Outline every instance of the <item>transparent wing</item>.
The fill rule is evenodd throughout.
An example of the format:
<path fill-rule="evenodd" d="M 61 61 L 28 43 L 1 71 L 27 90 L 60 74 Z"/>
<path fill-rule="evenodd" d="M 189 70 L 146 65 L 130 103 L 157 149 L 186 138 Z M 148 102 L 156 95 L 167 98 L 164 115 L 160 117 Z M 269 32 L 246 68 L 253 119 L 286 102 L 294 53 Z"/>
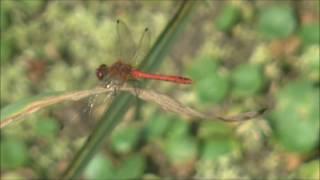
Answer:
<path fill-rule="evenodd" d="M 145 28 L 143 33 L 139 41 L 139 46 L 138 44 L 137 50 L 134 57 L 132 61 L 134 65 L 136 65 L 137 66 L 140 61 L 145 57 L 150 47 L 151 32 L 150 31 L 148 28 Z"/>
<path fill-rule="evenodd" d="M 120 20 L 117 20 L 117 58 L 120 58 L 117 60 L 125 61 L 123 62 L 129 63 L 129 62 L 131 63 L 133 58 L 134 58 L 137 48 L 137 46 L 133 39 L 130 31 L 126 24 Z"/>

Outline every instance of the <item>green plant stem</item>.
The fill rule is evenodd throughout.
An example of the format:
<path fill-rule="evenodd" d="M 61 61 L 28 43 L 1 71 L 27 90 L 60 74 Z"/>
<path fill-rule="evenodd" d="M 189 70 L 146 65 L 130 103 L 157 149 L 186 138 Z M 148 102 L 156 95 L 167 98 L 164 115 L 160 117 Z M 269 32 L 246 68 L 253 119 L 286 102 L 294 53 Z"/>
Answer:
<path fill-rule="evenodd" d="M 122 94 L 116 97 L 104 115 L 101 121 L 100 120 L 97 126 L 89 137 L 86 142 L 78 153 L 73 161 L 67 169 L 62 179 L 73 179 L 80 175 L 82 171 L 103 143 L 111 133 L 115 126 L 120 123 L 124 116 L 130 105 L 133 101 L 134 97 L 128 94 Z M 185 27 L 186 21 L 191 13 L 196 1 L 189 1 L 187 0 L 182 2 L 181 6 L 175 15 L 170 21 L 167 25 L 165 29 L 158 38 L 156 42 L 147 55 L 141 64 L 139 69 L 146 70 L 153 70 L 159 66 L 171 47 L 174 41 L 177 37 L 181 30 Z"/>

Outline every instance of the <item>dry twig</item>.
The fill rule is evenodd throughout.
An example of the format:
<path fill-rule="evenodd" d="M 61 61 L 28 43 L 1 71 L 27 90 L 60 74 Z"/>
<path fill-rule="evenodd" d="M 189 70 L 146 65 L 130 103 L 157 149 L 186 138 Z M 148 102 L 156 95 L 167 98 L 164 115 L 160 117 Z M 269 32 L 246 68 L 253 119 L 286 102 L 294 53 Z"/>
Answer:
<path fill-rule="evenodd" d="M 248 112 L 232 116 L 226 117 L 222 115 L 212 114 L 206 114 L 186 106 L 182 104 L 176 100 L 166 95 L 155 92 L 155 91 L 143 89 L 137 89 L 130 87 L 122 87 L 118 90 L 129 92 L 134 95 L 137 95 L 138 90 L 138 97 L 146 101 L 152 102 L 160 106 L 162 109 L 193 118 L 208 119 L 216 119 L 224 121 L 229 121 L 238 122 L 251 119 L 261 115 L 266 109 L 266 108 L 256 111 Z M 12 123 L 13 122 L 33 113 L 52 105 L 68 101 L 77 101 L 81 99 L 85 98 L 89 96 L 104 93 L 109 93 L 114 91 L 113 86 L 108 88 L 96 88 L 92 90 L 88 90 L 73 92 L 62 95 L 48 97 L 35 102 L 31 103 L 22 110 L 15 114 L 11 115 L 0 121 L 0 129 Z"/>

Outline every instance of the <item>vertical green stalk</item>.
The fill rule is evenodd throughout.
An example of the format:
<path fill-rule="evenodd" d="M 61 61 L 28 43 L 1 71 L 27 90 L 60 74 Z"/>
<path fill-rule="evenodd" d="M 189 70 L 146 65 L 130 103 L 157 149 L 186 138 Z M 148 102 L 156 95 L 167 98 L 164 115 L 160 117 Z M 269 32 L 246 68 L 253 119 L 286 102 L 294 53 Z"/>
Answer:
<path fill-rule="evenodd" d="M 110 106 L 97 126 L 89 137 L 86 142 L 78 153 L 73 161 L 67 169 L 64 175 L 63 179 L 72 179 L 77 177 L 82 171 L 94 155 L 99 149 L 99 148 L 107 138 L 117 124 L 120 123 L 123 117 L 129 108 L 130 105 L 134 99 L 133 95 L 121 93 L 113 102 Z M 169 22 L 143 61 L 140 66 L 140 70 L 152 70 L 159 66 L 167 53 L 170 49 L 174 41 L 178 36 L 180 31 L 184 28 L 188 18 L 193 8 L 197 4 L 192 0 L 184 0 L 181 4 L 180 8 L 174 16 Z"/>

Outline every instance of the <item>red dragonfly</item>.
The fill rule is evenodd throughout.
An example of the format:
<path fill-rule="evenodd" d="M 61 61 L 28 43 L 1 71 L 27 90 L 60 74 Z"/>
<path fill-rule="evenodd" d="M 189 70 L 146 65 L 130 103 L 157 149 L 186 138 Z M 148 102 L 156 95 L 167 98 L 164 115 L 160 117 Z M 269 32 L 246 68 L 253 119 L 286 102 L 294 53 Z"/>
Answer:
<path fill-rule="evenodd" d="M 129 63 L 138 59 L 142 59 L 145 54 L 142 53 L 149 47 L 150 31 L 146 28 L 140 40 L 138 49 L 133 39 L 127 26 L 121 21 L 117 19 L 117 35 L 119 50 L 120 50 L 117 61 L 109 67 L 105 64 L 101 64 L 96 70 L 96 75 L 99 80 L 106 84 L 108 84 L 114 80 L 118 82 L 118 84 L 122 84 L 129 80 L 150 79 L 157 80 L 166 81 L 178 84 L 191 84 L 192 80 L 188 78 L 179 76 L 167 75 L 154 74 L 148 73 L 143 72 L 133 67 L 133 66 Z"/>
<path fill-rule="evenodd" d="M 117 61 L 109 67 L 105 64 L 101 64 L 96 70 L 96 74 L 97 78 L 101 81 L 101 85 L 105 87 L 113 87 L 114 89 L 113 93 L 103 94 L 96 94 L 93 96 L 89 97 L 87 106 L 82 110 L 79 117 L 75 117 L 73 118 L 95 119 L 95 113 L 99 112 L 98 108 L 101 104 L 105 109 L 106 102 L 110 100 L 110 98 L 114 96 L 118 87 L 131 80 L 149 79 L 165 81 L 180 84 L 191 84 L 192 80 L 186 77 L 165 75 L 151 74 L 140 71 L 132 66 L 130 62 L 137 64 L 137 60 L 142 60 L 149 47 L 150 33 L 148 29 L 145 29 L 140 39 L 138 47 L 133 39 L 127 26 L 121 20 L 117 20 L 116 24 L 117 40 L 115 49 L 117 50 Z M 85 121 L 89 123 L 82 127 L 87 128 L 93 126 L 92 121 Z M 74 124 L 67 126 L 64 127 L 74 127 Z M 83 133 L 83 129 L 76 133 Z M 68 122 L 67 120 L 62 123 Z M 76 122 L 74 119 L 72 122 Z M 76 129 L 71 129 L 74 131 Z M 64 131 L 68 131 L 67 129 Z"/>

